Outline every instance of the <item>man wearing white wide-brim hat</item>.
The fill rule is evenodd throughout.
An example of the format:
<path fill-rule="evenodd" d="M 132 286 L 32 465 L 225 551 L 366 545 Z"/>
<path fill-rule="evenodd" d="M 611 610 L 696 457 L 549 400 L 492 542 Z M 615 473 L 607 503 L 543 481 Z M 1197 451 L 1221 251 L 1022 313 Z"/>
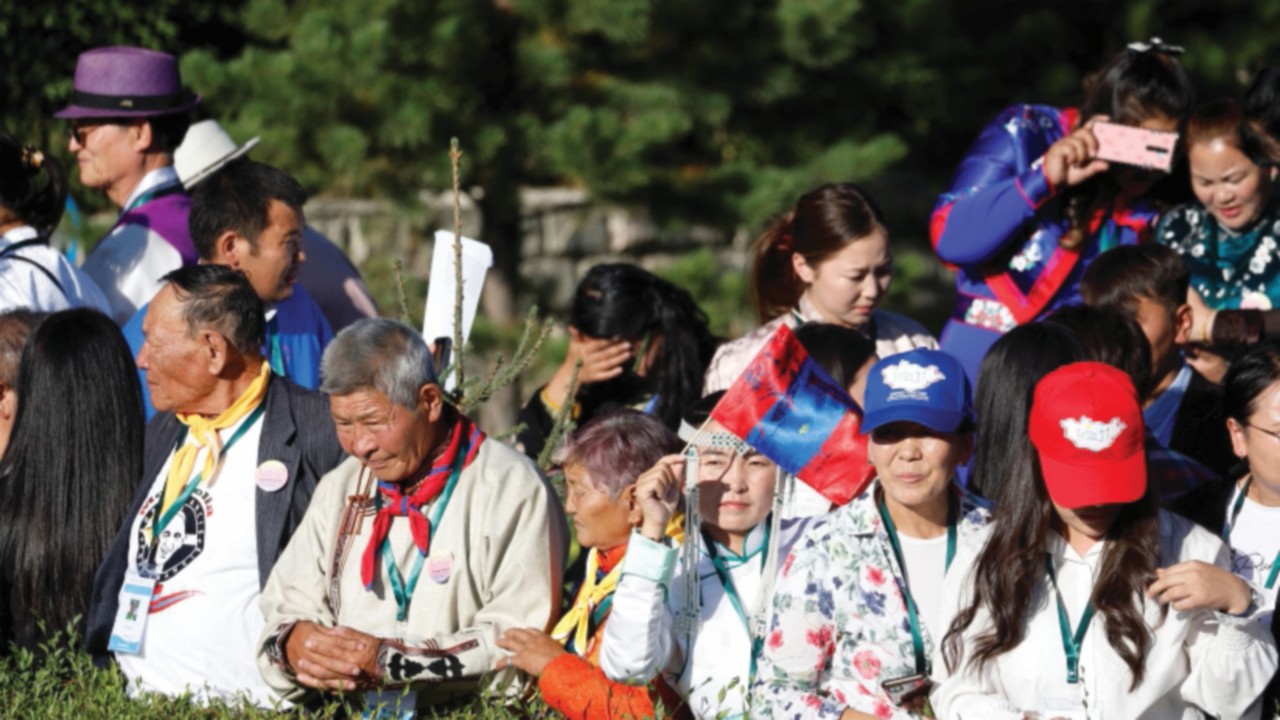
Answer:
<path fill-rule="evenodd" d="M 187 114 L 201 99 L 182 86 L 176 58 L 169 54 L 136 47 L 104 47 L 87 51 L 78 58 L 70 103 L 53 116 L 68 121 L 69 149 L 76 157 L 83 185 L 103 192 L 122 211 L 116 224 L 89 254 L 82 269 L 106 295 L 113 319 L 122 324 L 161 288 L 160 278 L 168 272 L 197 260 L 186 223 L 191 202 L 173 168 L 173 153 L 187 129 Z"/>
<path fill-rule="evenodd" d="M 359 319 L 378 316 L 376 305 L 359 271 L 337 245 L 308 224 L 304 230 L 301 244 L 308 261 L 301 268 L 298 281 L 319 307 L 335 333 Z M 205 120 L 193 124 L 175 154 L 175 166 L 179 177 L 189 191 L 229 163 L 244 156 L 259 143 L 259 138 L 255 137 L 238 146 L 216 120 Z"/>

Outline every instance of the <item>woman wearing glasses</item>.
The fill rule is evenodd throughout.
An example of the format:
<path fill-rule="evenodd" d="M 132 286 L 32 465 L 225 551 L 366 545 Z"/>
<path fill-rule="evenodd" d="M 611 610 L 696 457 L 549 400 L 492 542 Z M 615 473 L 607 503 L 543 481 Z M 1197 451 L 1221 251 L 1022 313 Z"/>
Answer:
<path fill-rule="evenodd" d="M 1272 339 L 1255 346 L 1234 361 L 1226 377 L 1223 404 L 1234 452 L 1244 461 L 1237 467 L 1233 482 L 1203 486 L 1180 500 L 1176 509 L 1218 535 L 1230 546 L 1233 571 L 1259 588 L 1262 606 L 1275 609 L 1280 568 L 1280 535 L 1274 531 L 1280 519 L 1280 343 Z M 1274 677 L 1263 702 L 1263 708 L 1274 709 L 1280 694 Z M 1272 620 L 1271 627 L 1274 635 L 1279 628 Z"/>

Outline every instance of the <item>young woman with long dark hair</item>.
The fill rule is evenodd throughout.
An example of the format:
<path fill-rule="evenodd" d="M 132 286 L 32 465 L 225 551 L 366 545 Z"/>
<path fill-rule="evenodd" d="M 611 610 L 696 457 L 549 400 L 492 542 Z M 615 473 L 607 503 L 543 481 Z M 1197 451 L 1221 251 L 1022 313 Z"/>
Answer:
<path fill-rule="evenodd" d="M 937 342 L 922 326 L 910 319 L 878 309 L 886 297 L 892 277 L 893 261 L 883 211 L 866 189 L 850 182 L 823 185 L 801 196 L 793 209 L 773 222 L 753 243 L 752 298 L 762 327 L 720 348 L 707 370 L 703 390 L 708 393 L 729 388 L 782 323 L 794 328 L 808 322 L 830 323 L 855 329 L 876 342 L 875 352 L 881 358 L 918 347 L 937 348 Z"/>
<path fill-rule="evenodd" d="M 525 453 L 536 458 L 540 454 L 556 414 L 565 403 L 573 403 L 574 417 L 581 423 L 617 407 L 633 407 L 656 416 L 673 431 L 678 427 L 681 414 L 701 397 L 701 377 L 718 343 L 708 328 L 707 319 L 688 292 L 634 265 L 618 263 L 592 266 L 577 286 L 569 318 L 569 350 L 549 382 L 531 397 L 519 417 L 525 428 L 517 437 Z M 576 361 L 582 361 L 576 394 L 569 398 L 568 387 Z"/>
<path fill-rule="evenodd" d="M 1016 105 L 1005 110 L 984 129 L 961 162 L 950 187 L 939 199 L 931 220 L 931 235 L 937 256 L 957 268 L 958 304 L 942 335 L 942 347 L 960 357 L 974 379 L 983 355 L 1002 333 L 1045 316 L 1055 308 L 1079 302 L 1078 284 L 1083 271 L 1095 256 L 1115 245 L 1140 243 L 1149 237 L 1157 209 L 1146 197 L 1163 174 L 1097 160 L 1098 143 L 1091 126 L 1101 120 L 1156 130 L 1175 130 L 1194 102 L 1191 84 L 1175 56 L 1180 50 L 1155 41 L 1131 45 L 1085 82 L 1084 103 L 1078 108 L 1059 108 L 1042 105 Z"/>
<path fill-rule="evenodd" d="M 1038 322 L 1019 326 L 997 339 L 982 362 L 975 397 L 977 428 L 974 454 L 968 475 L 967 490 L 990 500 L 998 500 L 1000 490 L 1011 471 L 1010 465 L 1019 446 L 1026 443 L 1027 425 L 1034 386 L 1048 373 L 1064 365 L 1086 359 L 1079 343 L 1067 328 L 1053 323 Z"/>
<path fill-rule="evenodd" d="M 934 669 L 937 686 L 931 700 L 940 717 L 1024 720 L 1028 718 L 1199 718 L 1201 713 L 1238 719 L 1251 710 L 1276 668 L 1276 649 L 1268 630 L 1257 621 L 1263 612 L 1250 585 L 1228 573 L 1229 551 L 1218 538 L 1182 518 L 1159 511 L 1147 475 L 1142 414 L 1132 381 L 1121 370 L 1096 362 L 1073 363 L 1048 374 L 1036 387 L 1029 424 L 1029 440 L 1015 458 L 998 504 L 984 544 L 962 545 L 943 589 L 944 617 L 949 629 Z"/>
<path fill-rule="evenodd" d="M 58 160 L 35 148 L 23 145 L 6 132 L 0 131 L 0 310 L 23 307 L 38 311 L 50 312 L 82 306 L 105 310 L 108 306 L 104 295 L 94 282 L 47 244 L 48 240 L 58 225 L 64 210 L 68 189 L 66 174 Z"/>
<path fill-rule="evenodd" d="M 43 320 L 26 342 L 20 366 L 16 423 L 0 468 L 0 647 L 7 651 L 10 643 L 33 650 L 51 635 L 71 627 L 80 633 L 92 590 L 94 576 L 128 508 L 142 470 L 143 433 L 140 390 L 132 357 L 116 324 L 98 311 L 81 308 L 55 313 Z"/>

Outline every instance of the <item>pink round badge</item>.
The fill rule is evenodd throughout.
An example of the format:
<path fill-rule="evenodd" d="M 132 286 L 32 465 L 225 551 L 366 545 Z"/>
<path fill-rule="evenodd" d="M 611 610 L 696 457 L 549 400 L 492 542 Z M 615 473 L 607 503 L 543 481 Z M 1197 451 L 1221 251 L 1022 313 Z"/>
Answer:
<path fill-rule="evenodd" d="M 258 488 L 266 492 L 276 492 L 283 488 L 288 480 L 288 471 L 285 465 L 277 460 L 269 460 L 260 464 L 255 473 L 255 477 Z"/>
<path fill-rule="evenodd" d="M 452 573 L 453 557 L 450 552 L 445 552 L 438 555 L 433 555 L 429 557 L 427 561 L 429 577 L 438 584 L 443 584 L 448 581 Z"/>

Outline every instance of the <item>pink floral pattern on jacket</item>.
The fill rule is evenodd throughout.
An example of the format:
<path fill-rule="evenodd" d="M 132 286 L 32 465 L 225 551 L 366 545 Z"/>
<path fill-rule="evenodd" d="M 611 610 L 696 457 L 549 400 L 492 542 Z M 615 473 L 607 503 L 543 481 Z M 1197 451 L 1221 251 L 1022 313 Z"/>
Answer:
<path fill-rule="evenodd" d="M 881 687 L 882 681 L 915 673 L 915 660 L 905 601 L 900 590 L 903 573 L 896 562 L 875 501 L 876 481 L 857 499 L 830 514 L 798 541 L 784 564 L 776 584 L 767 636 L 752 691 L 752 709 L 761 717 L 791 720 L 838 718 L 846 707 L 885 720 L 915 717 L 892 703 Z M 960 537 L 971 534 L 988 523 L 990 515 L 980 499 L 961 494 Z M 931 657 L 935 646 L 927 628 L 921 628 L 926 651 Z"/>

